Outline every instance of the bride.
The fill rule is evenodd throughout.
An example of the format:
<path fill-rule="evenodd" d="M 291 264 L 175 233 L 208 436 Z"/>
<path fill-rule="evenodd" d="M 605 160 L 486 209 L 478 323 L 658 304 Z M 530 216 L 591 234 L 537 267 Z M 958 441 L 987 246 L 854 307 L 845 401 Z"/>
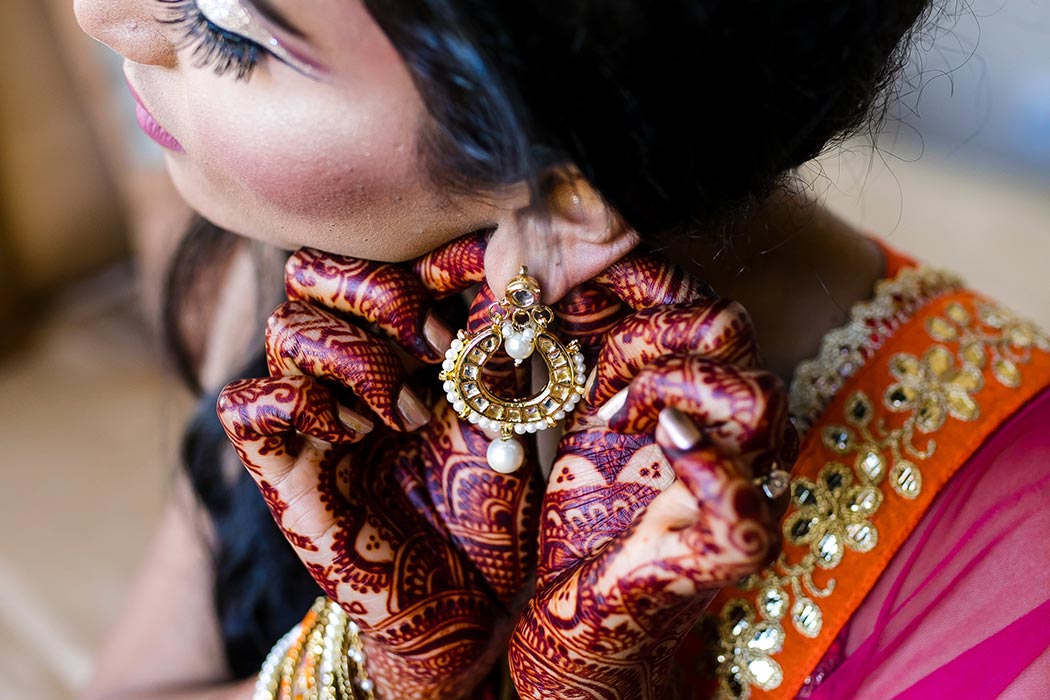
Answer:
<path fill-rule="evenodd" d="M 160 145 L 180 194 L 205 219 L 187 239 L 171 273 L 174 329 L 203 333 L 226 378 L 214 387 L 180 332 L 172 340 L 206 397 L 184 443 L 187 469 L 126 612 L 113 630 L 86 698 L 374 697 L 379 698 L 553 698 L 1034 697 L 1048 676 L 1047 525 L 1050 338 L 946 273 L 912 261 L 791 192 L 792 173 L 829 143 L 878 118 L 883 92 L 930 6 L 925 0 L 788 5 L 693 0 L 497 4 L 457 0 L 396 3 L 343 0 L 75 0 L 84 29 L 122 55 L 140 126 Z M 238 344 L 256 323 L 236 310 L 237 297 L 270 291 L 223 260 L 244 236 L 288 252 L 283 302 L 266 322 L 265 350 Z M 228 320 L 203 330 L 178 313 L 185 286 L 211 290 L 209 316 Z M 198 529 L 191 499 L 205 510 Z"/>

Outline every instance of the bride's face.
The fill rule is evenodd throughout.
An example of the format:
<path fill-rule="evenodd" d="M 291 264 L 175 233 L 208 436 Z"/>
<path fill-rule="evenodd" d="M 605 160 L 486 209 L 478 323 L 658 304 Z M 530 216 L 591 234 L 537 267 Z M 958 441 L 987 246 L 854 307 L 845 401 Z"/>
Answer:
<path fill-rule="evenodd" d="M 308 245 L 337 253 L 396 262 L 419 255 L 465 232 L 488 226 L 520 198 L 520 190 L 485 196 L 446 196 L 429 182 L 417 139 L 428 116 L 402 59 L 358 0 L 76 0 L 77 17 L 86 31 L 125 57 L 125 75 L 139 102 L 138 119 L 164 150 L 171 177 L 188 203 L 209 220 L 232 231 L 291 248 Z M 251 68 L 248 79 L 237 79 L 237 72 Z M 226 75 L 216 74 L 218 64 L 228 64 Z"/>

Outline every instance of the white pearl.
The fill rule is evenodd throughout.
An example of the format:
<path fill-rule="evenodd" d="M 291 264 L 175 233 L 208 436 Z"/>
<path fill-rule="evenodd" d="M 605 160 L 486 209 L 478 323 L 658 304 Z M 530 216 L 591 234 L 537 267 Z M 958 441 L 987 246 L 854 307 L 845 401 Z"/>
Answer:
<path fill-rule="evenodd" d="M 472 424 L 478 424 L 481 418 L 479 414 L 472 412 L 468 417 L 468 421 Z"/>
<path fill-rule="evenodd" d="M 512 439 L 499 439 L 492 442 L 487 449 L 487 460 L 491 468 L 498 473 L 510 474 L 519 469 L 524 460 L 524 450 L 520 443 Z"/>
<path fill-rule="evenodd" d="M 527 428 L 525 424 L 519 424 L 514 424 L 514 432 L 518 434 L 524 434 Z"/>
<path fill-rule="evenodd" d="M 505 337 L 511 336 L 513 333 L 513 325 L 509 322 L 505 322 L 501 328 L 502 335 Z"/>
<path fill-rule="evenodd" d="M 450 381 L 445 381 L 443 384 L 443 388 L 447 395 L 449 393 L 455 392 L 456 386 L 454 382 Z"/>
<path fill-rule="evenodd" d="M 486 429 L 492 427 L 492 421 L 487 417 L 481 417 L 478 424 L 481 428 Z"/>
<path fill-rule="evenodd" d="M 459 338 L 452 340 L 450 347 L 450 352 L 456 353 L 463 348 L 463 343 Z"/>
<path fill-rule="evenodd" d="M 508 355 L 517 360 L 523 360 L 527 358 L 532 354 L 534 347 L 533 342 L 525 338 L 519 334 L 515 334 L 506 338 L 505 343 L 505 348 Z"/>
<path fill-rule="evenodd" d="M 576 362 L 581 363 L 584 361 L 584 357 L 582 353 L 577 353 L 573 354 L 572 359 Z"/>
<path fill-rule="evenodd" d="M 442 364 L 443 369 L 447 371 L 451 371 L 455 368 L 455 364 L 454 360 L 450 359 L 446 359 Z"/>
<path fill-rule="evenodd" d="M 466 408 L 466 403 L 462 401 L 456 401 L 453 405 L 454 410 L 459 413 L 463 412 Z"/>
<path fill-rule="evenodd" d="M 563 420 L 566 416 L 566 414 L 564 410 L 560 410 L 554 414 L 554 419 L 558 421 Z"/>
<path fill-rule="evenodd" d="M 536 334 L 534 329 L 530 327 L 526 327 L 522 332 L 522 335 L 527 339 L 534 339 Z"/>

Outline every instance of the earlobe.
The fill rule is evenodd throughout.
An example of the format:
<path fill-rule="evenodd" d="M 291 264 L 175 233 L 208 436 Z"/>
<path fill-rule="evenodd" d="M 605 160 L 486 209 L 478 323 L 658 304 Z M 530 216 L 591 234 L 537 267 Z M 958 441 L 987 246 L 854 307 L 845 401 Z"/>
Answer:
<path fill-rule="evenodd" d="M 543 302 L 549 304 L 558 300 L 573 287 L 594 277 L 636 246 L 640 237 L 605 202 L 581 176 L 575 174 L 570 177 L 561 176 L 556 184 L 547 189 L 543 201 L 507 214 L 498 224 L 488 244 L 485 260 L 486 279 L 497 294 L 502 292 L 511 278 L 518 274 L 520 266 L 525 265 L 543 287 Z"/>

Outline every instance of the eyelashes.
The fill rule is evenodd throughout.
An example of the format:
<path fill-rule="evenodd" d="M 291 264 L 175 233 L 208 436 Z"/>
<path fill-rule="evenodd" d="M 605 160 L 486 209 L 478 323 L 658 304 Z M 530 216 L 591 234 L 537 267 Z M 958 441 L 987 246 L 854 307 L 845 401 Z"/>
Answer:
<path fill-rule="evenodd" d="M 157 0 L 163 8 L 162 16 L 158 18 L 159 22 L 177 27 L 180 32 L 179 49 L 190 49 L 196 67 L 211 67 L 218 76 L 234 74 L 237 80 L 248 80 L 257 66 L 269 53 L 257 43 L 215 25 L 201 12 L 195 0 Z"/>

